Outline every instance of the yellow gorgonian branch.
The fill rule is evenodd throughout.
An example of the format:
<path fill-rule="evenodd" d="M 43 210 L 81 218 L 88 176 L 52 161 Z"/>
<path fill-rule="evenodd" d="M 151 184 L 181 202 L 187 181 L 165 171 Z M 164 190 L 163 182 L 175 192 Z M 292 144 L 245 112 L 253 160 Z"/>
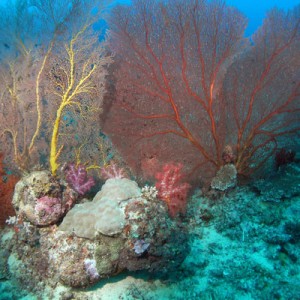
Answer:
<path fill-rule="evenodd" d="M 97 63 L 91 64 L 88 58 L 81 67 L 81 69 L 78 69 L 79 61 L 83 59 L 80 55 L 80 51 L 76 50 L 76 44 L 87 29 L 87 24 L 70 40 L 69 44 L 65 46 L 65 48 L 67 55 L 67 62 L 69 66 L 67 73 L 67 68 L 61 68 L 64 70 L 66 77 L 66 83 L 63 84 L 63 89 L 61 90 L 59 107 L 56 112 L 56 117 L 53 125 L 50 149 L 50 166 L 52 174 L 55 176 L 59 167 L 58 159 L 64 146 L 64 145 L 58 147 L 58 141 L 60 128 L 64 111 L 64 110 L 73 106 L 77 106 L 80 112 L 82 108 L 78 95 L 83 94 L 91 94 L 94 88 L 90 80 L 92 76 L 97 68 Z M 78 79 L 75 77 L 80 74 Z M 61 82 L 58 86 L 62 87 Z"/>
<path fill-rule="evenodd" d="M 7 85 L 7 89 L 8 91 L 12 101 L 12 105 L 15 106 L 17 101 L 17 93 L 15 76 L 13 75 L 15 71 L 14 70 L 14 63 L 10 62 L 9 61 L 8 65 L 10 72 L 12 76 L 12 83 L 11 85 Z"/>
<path fill-rule="evenodd" d="M 40 82 L 47 60 L 50 55 L 53 48 L 55 37 L 50 44 L 50 45 L 46 54 L 44 57 L 43 61 L 38 73 L 35 84 L 36 104 L 37 117 L 36 128 L 31 140 L 29 147 L 28 146 L 29 153 L 31 153 L 33 149 L 36 138 L 39 136 L 40 130 L 42 123 L 41 101 L 40 98 Z"/>
<path fill-rule="evenodd" d="M 42 112 L 41 105 L 40 86 L 41 80 L 47 61 L 51 54 L 53 48 L 55 37 L 54 37 L 48 48 L 46 53 L 42 59 L 41 65 L 38 66 L 36 78 L 34 80 L 34 87 L 35 97 L 31 100 L 29 97 L 28 99 L 21 94 L 24 89 L 24 82 L 19 78 L 23 78 L 24 74 L 20 74 L 20 66 L 27 69 L 32 67 L 31 62 L 33 58 L 32 56 L 31 49 L 26 49 L 24 43 L 22 49 L 22 56 L 18 57 L 18 59 L 11 61 L 7 61 L 7 66 L 9 71 L 3 78 L 5 85 L 5 90 L 3 93 L 7 92 L 8 99 L 5 101 L 9 101 L 12 108 L 12 113 L 16 119 L 17 114 L 23 121 L 23 126 L 20 126 L 20 121 L 16 121 L 15 123 L 11 124 L 9 128 L 5 128 L 1 134 L 11 136 L 13 149 L 13 158 L 19 168 L 24 169 L 29 167 L 30 157 L 34 149 L 34 145 L 39 135 L 42 124 Z M 26 108 L 24 109 L 22 105 L 27 102 L 29 106 L 35 101 L 36 119 L 32 119 L 28 118 Z M 28 122 L 36 122 L 34 127 L 29 129 L 27 136 Z M 19 137 L 23 135 L 23 144 L 20 144 Z M 21 41 L 19 45 L 23 45 Z M 28 136 L 29 142 L 27 139 Z"/>
<path fill-rule="evenodd" d="M 2 135 L 10 135 L 12 139 L 13 155 L 15 163 L 17 164 L 21 171 L 22 170 L 26 170 L 28 165 L 29 158 L 28 149 L 26 146 L 26 131 L 25 129 L 24 134 L 22 152 L 19 148 L 19 145 L 17 141 L 18 137 L 18 132 L 14 130 L 6 128 L 6 129 L 3 130 Z"/>
<path fill-rule="evenodd" d="M 16 159 L 16 161 L 19 156 L 19 154 L 17 142 L 17 137 L 18 133 L 17 132 L 7 128 L 5 129 L 4 130 L 2 134 L 4 135 L 7 134 L 11 136 L 12 140 L 13 149 L 14 155 L 14 159 Z"/>

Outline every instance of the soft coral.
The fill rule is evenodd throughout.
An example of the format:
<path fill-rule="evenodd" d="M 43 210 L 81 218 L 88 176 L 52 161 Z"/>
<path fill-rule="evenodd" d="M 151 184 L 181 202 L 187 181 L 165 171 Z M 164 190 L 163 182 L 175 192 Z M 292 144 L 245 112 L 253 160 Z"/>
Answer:
<path fill-rule="evenodd" d="M 156 187 L 158 191 L 158 197 L 167 203 L 168 209 L 169 209 L 169 213 L 171 217 L 175 217 L 179 213 L 185 213 L 187 201 L 187 195 L 189 190 L 191 186 L 187 183 L 182 183 L 183 176 L 182 172 L 183 164 L 176 164 L 170 163 L 163 166 L 163 171 L 156 174 L 157 184 L 156 182 Z"/>
<path fill-rule="evenodd" d="M 0 227 L 4 227 L 6 219 L 10 216 L 14 216 L 15 214 L 14 207 L 13 209 L 12 202 L 12 197 L 15 185 L 18 180 L 18 178 L 12 175 L 7 175 L 4 169 L 3 164 L 3 154 L 0 153 L 0 208 L 1 206 L 0 213 Z"/>
<path fill-rule="evenodd" d="M 77 192 L 81 195 L 83 195 L 91 189 L 91 187 L 95 185 L 95 181 L 92 177 L 88 177 L 87 174 L 86 168 L 85 166 L 80 164 L 76 166 L 74 163 L 69 163 L 65 168 L 65 172 L 66 180 L 76 192 Z"/>

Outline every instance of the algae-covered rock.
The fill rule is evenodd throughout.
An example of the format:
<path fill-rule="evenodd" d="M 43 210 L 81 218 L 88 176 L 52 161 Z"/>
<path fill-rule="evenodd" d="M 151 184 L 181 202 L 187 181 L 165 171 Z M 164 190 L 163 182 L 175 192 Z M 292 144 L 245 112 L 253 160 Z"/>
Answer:
<path fill-rule="evenodd" d="M 30 221 L 32 224 L 40 226 L 45 226 L 57 223 L 67 212 L 71 208 L 75 201 L 77 196 L 76 192 L 75 192 L 67 186 L 61 183 L 57 178 L 53 177 L 49 171 L 35 171 L 21 178 L 21 180 L 16 184 L 12 202 L 17 215 L 26 220 Z"/>
<path fill-rule="evenodd" d="M 110 275 L 115 274 L 122 270 L 119 269 L 119 262 L 121 250 L 125 247 L 125 240 L 120 237 L 114 237 L 102 236 L 96 244 L 95 255 L 96 265 L 97 271 L 101 277 L 112 276 Z"/>

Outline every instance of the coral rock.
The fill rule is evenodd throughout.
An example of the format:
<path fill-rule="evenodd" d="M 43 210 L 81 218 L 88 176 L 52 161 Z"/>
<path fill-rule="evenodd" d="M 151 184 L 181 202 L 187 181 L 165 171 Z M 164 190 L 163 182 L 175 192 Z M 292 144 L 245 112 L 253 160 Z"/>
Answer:
<path fill-rule="evenodd" d="M 237 172 L 236 167 L 232 164 L 228 164 L 221 167 L 221 168 L 213 179 L 211 183 L 211 188 L 222 191 L 228 190 L 227 189 L 235 187 L 237 183 Z"/>
<path fill-rule="evenodd" d="M 30 221 L 34 225 L 44 226 L 57 223 L 66 213 L 72 206 L 76 199 L 77 195 L 72 189 L 66 187 L 55 178 L 47 171 L 34 171 L 20 180 L 16 185 L 12 203 L 17 214 L 18 215 Z"/>

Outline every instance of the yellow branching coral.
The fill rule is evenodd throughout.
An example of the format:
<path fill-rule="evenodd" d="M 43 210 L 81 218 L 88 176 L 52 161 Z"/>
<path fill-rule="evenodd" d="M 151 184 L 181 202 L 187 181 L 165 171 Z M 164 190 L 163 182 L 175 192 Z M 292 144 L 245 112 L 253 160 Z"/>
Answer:
<path fill-rule="evenodd" d="M 97 32 L 93 28 L 93 22 L 99 20 L 103 7 L 96 1 L 75 1 L 71 7 L 69 0 L 47 0 L 43 1 L 34 1 L 35 7 L 34 22 L 42 24 L 37 30 L 34 25 L 27 1 L 22 2 L 25 7 L 4 7 L 13 11 L 4 21 L 7 31 L 0 31 L 0 37 L 10 40 L 4 47 L 6 54 L 0 49 L 1 60 L 0 65 L 0 128 L 1 148 L 9 161 L 13 162 L 10 167 L 28 171 L 35 165 L 40 163 L 47 164 L 44 157 L 49 157 L 49 163 L 51 171 L 55 175 L 59 167 L 59 157 L 62 161 L 71 160 L 74 148 L 82 143 L 82 137 L 89 135 L 89 143 L 98 136 L 95 129 L 90 126 L 98 121 L 104 93 L 104 83 L 106 74 L 105 66 L 112 61 L 111 56 L 105 56 L 104 51 Z M 62 158 L 62 150 L 66 151 Z M 22 8 L 22 13 L 16 13 Z"/>
<path fill-rule="evenodd" d="M 101 97 L 103 97 L 103 87 L 98 86 L 99 83 L 103 84 L 103 81 L 106 74 L 105 67 L 112 61 L 112 57 L 104 55 L 104 50 L 101 46 L 96 35 L 92 36 L 90 32 L 92 29 L 90 24 L 82 27 L 70 40 L 64 47 L 64 52 L 59 52 L 60 55 L 53 60 L 56 60 L 51 64 L 60 66 L 51 70 L 50 75 L 52 79 L 52 85 L 53 95 L 55 99 L 59 103 L 56 112 L 56 116 L 53 122 L 50 150 L 50 166 L 52 174 L 56 175 L 59 165 L 58 159 L 65 145 L 59 141 L 61 125 L 63 121 L 63 115 L 68 112 L 79 114 L 83 120 L 89 112 L 97 111 L 97 101 L 101 103 Z"/>

